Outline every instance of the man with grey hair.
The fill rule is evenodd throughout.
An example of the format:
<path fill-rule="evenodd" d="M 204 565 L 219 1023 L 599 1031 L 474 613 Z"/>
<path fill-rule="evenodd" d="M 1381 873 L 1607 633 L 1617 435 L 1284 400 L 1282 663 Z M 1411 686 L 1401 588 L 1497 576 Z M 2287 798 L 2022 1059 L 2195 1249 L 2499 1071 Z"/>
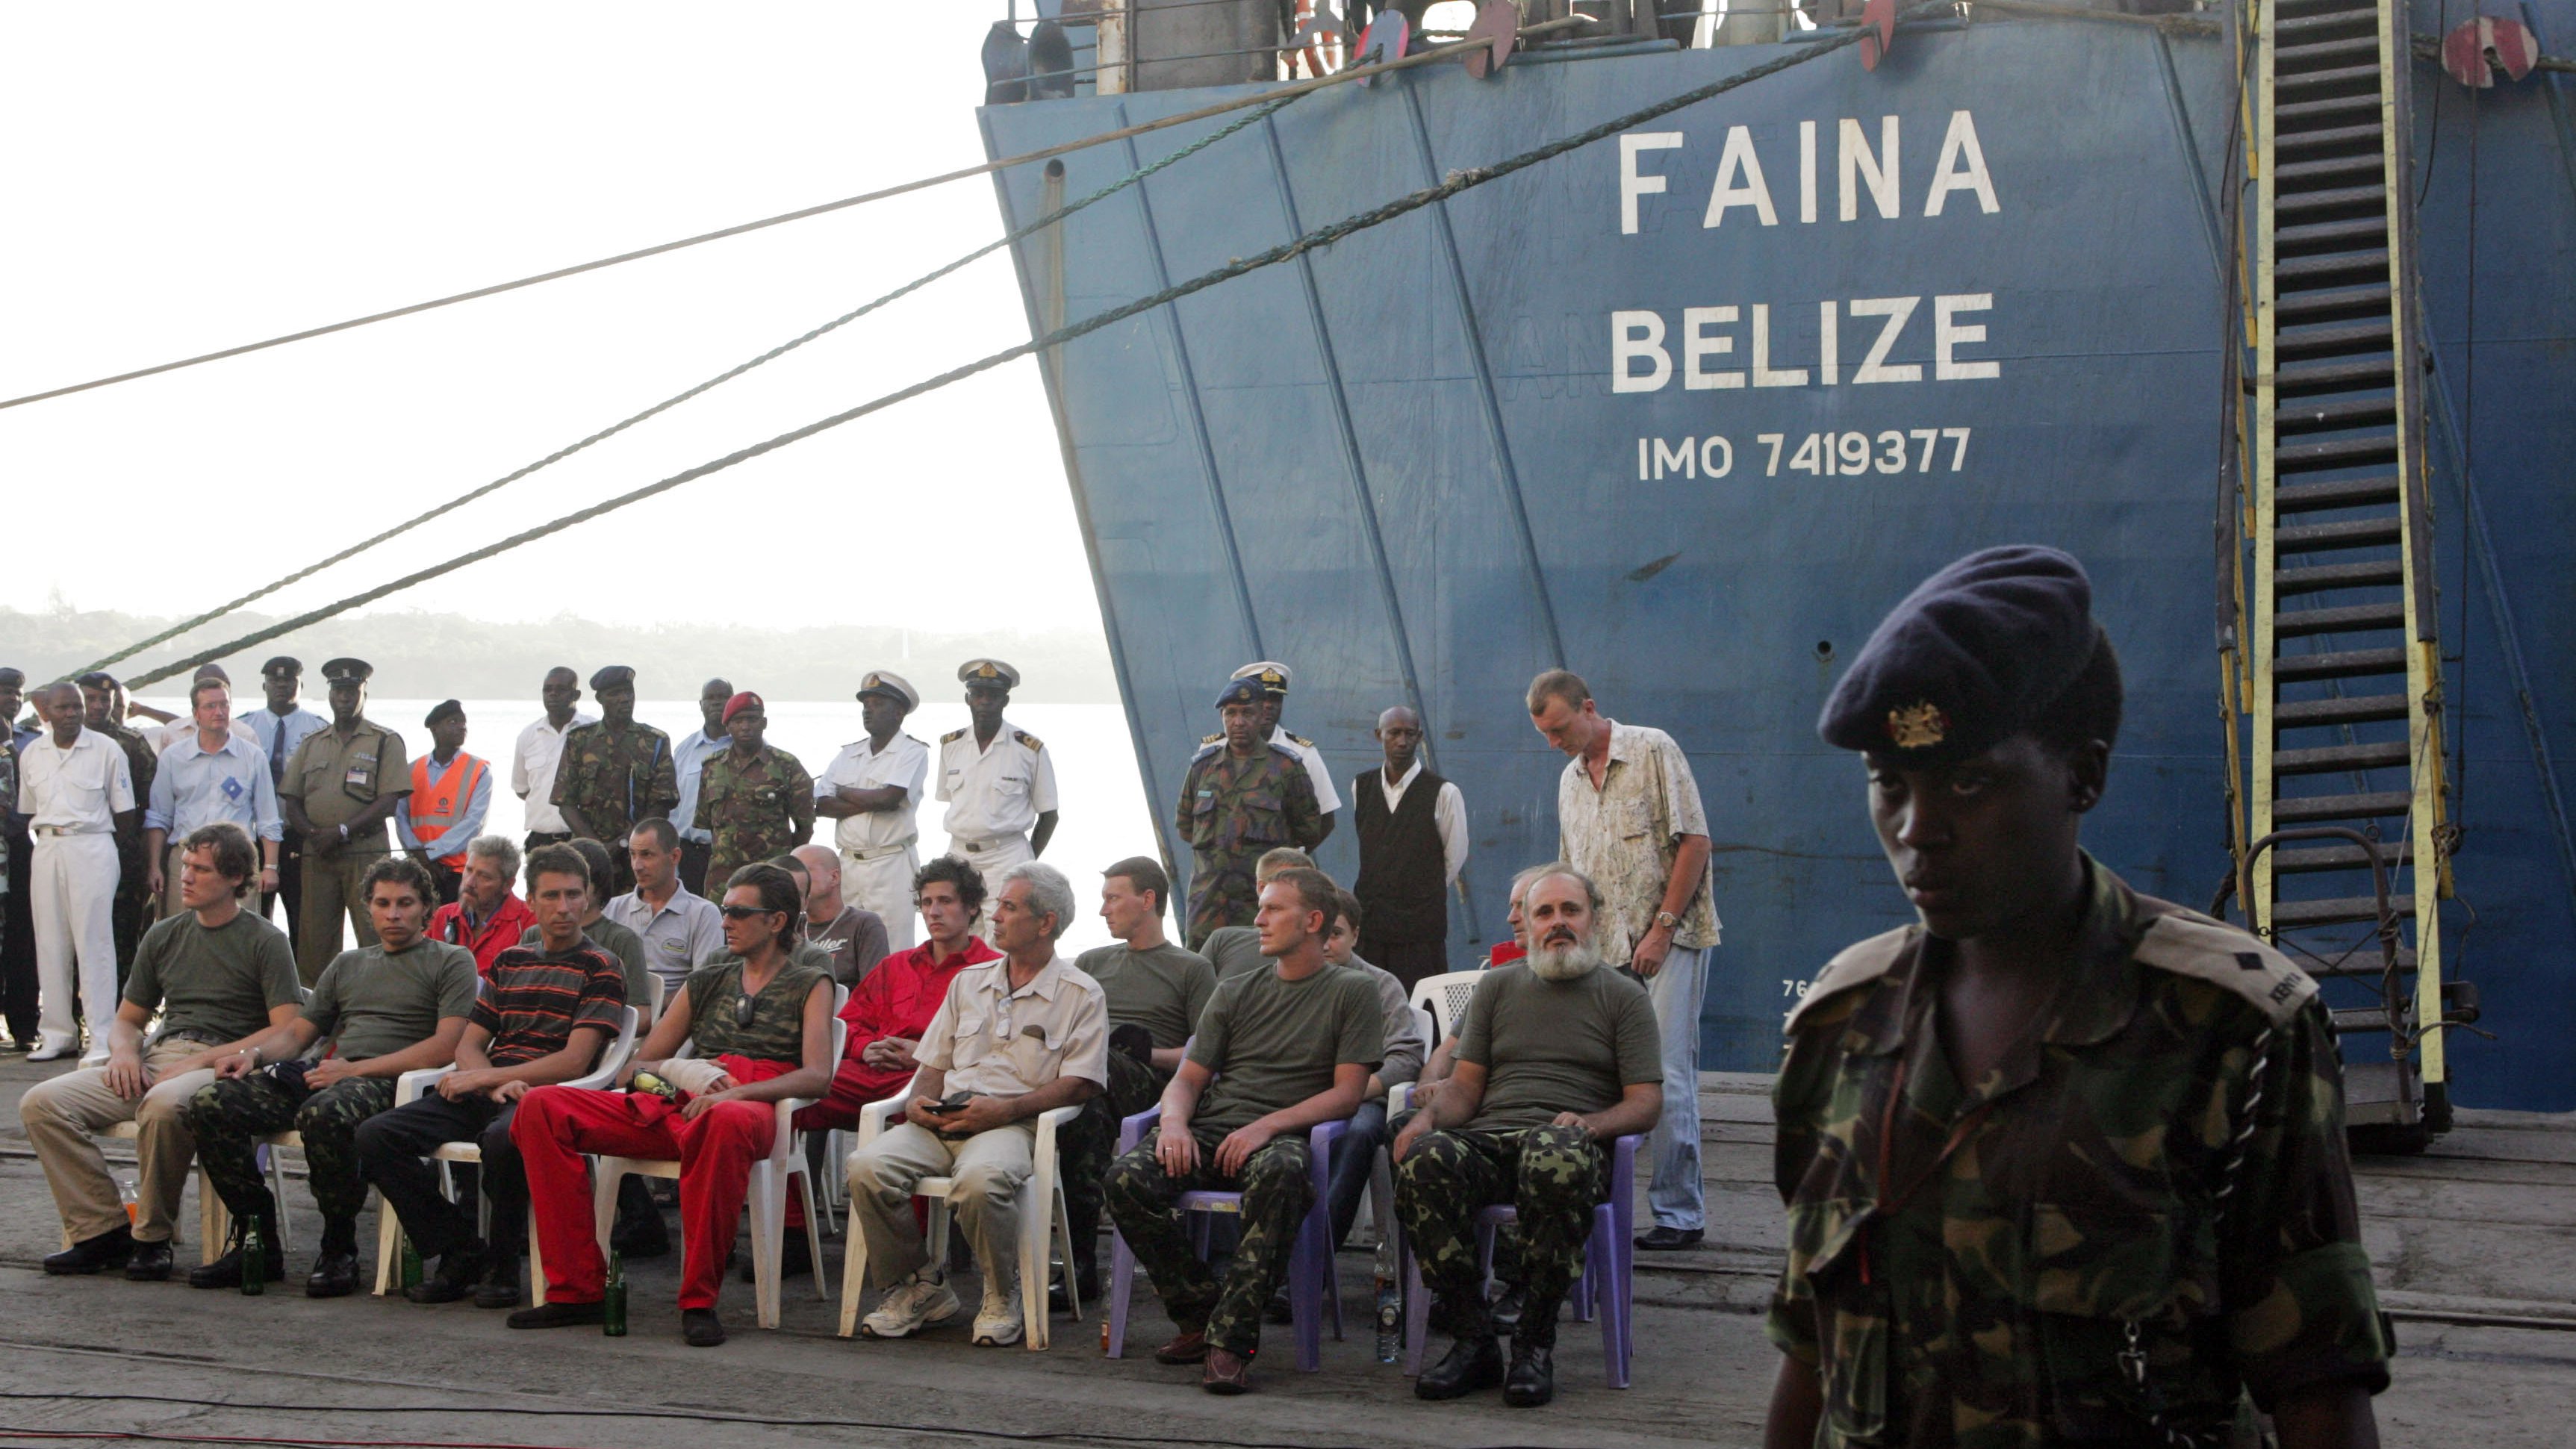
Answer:
<path fill-rule="evenodd" d="M 537 924 L 534 912 L 515 891 L 522 858 L 519 844 L 499 835 L 483 835 L 472 838 L 466 847 L 458 900 L 438 907 L 428 922 L 428 939 L 467 948 L 475 957 L 478 971 L 487 977 L 500 953 L 518 944 L 525 933 Z"/>
<path fill-rule="evenodd" d="M 1662 1113 L 1663 1088 L 1656 1016 L 1643 986 L 1607 964 L 1596 942 L 1602 897 L 1590 877 L 1567 866 L 1543 875 L 1529 887 L 1524 908 L 1533 946 L 1527 960 L 1496 968 L 1479 984 L 1462 1025 L 1453 1078 L 1395 1139 L 1398 1215 L 1456 1337 L 1451 1352 L 1416 1381 L 1417 1397 L 1444 1400 L 1501 1384 L 1507 1404 L 1531 1408 L 1553 1398 L 1552 1351 L 1559 1308 L 1570 1284 L 1580 1276 L 1593 1209 L 1608 1192 L 1607 1142 L 1651 1129 Z M 1506 1373 L 1485 1294 L 1474 1223 L 1483 1207 L 1514 1205 L 1521 1235 L 1520 1272 L 1524 1300 Z"/>
<path fill-rule="evenodd" d="M 955 1315 L 961 1307 L 940 1266 L 930 1260 L 910 1207 L 915 1187 L 925 1176 L 949 1177 L 949 1203 L 984 1272 L 983 1296 L 971 1339 L 978 1347 L 1019 1343 L 1026 1326 L 1016 1282 L 1019 1192 L 1033 1171 L 1037 1116 L 1050 1109 L 1079 1105 L 1107 1087 L 1107 1012 L 1103 988 L 1061 956 L 1056 944 L 1076 916 L 1074 891 L 1061 870 L 1032 860 L 1010 868 L 991 907 L 991 941 L 1004 958 L 961 970 L 913 1052 L 919 1066 L 907 1095 L 903 1120 L 847 1159 L 853 1222 L 867 1245 L 869 1278 L 885 1291 L 862 1325 L 870 1338 L 900 1338 Z"/>
<path fill-rule="evenodd" d="M 1537 675 L 1525 696 L 1534 728 L 1570 759 L 1557 784 L 1561 857 L 1600 884 L 1599 941 L 1604 955 L 1646 981 L 1662 1033 L 1665 1115 L 1652 1137 L 1649 1199 L 1655 1222 L 1634 1244 L 1645 1250 L 1684 1250 L 1702 1241 L 1705 1219 L 1697 1090 L 1701 1016 L 1710 958 L 1719 941 L 1707 816 L 1686 756 L 1678 743 L 1662 730 L 1618 722 L 1602 714 L 1582 678 L 1557 668 Z"/>

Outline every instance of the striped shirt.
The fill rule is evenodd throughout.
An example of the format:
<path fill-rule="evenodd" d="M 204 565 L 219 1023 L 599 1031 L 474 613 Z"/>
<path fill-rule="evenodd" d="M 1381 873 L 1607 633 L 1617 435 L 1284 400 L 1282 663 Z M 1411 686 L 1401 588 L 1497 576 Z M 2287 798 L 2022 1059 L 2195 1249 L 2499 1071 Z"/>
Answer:
<path fill-rule="evenodd" d="M 539 948 L 512 945 L 499 953 L 489 970 L 485 990 L 475 1002 L 470 1020 L 492 1035 L 485 1053 L 494 1067 L 518 1066 L 564 1050 L 576 1028 L 597 1027 L 614 1035 L 621 1029 L 626 998 L 623 971 L 617 959 L 586 939 L 567 952 L 552 955 Z"/>

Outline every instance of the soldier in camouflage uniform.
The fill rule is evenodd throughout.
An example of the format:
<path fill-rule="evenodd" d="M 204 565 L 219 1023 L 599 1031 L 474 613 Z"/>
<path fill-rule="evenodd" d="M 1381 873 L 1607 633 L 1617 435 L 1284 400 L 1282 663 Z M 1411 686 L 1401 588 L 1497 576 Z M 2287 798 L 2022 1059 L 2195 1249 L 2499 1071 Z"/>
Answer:
<path fill-rule="evenodd" d="M 1264 888 L 1258 915 L 1270 969 L 1240 974 L 1217 986 L 1163 1100 L 1154 1138 L 1119 1157 L 1108 1173 L 1104 1193 L 1118 1229 L 1148 1273 L 1180 1333 L 1155 1353 L 1166 1365 L 1204 1361 L 1203 1388 L 1222 1395 L 1246 1392 L 1266 1306 L 1284 1284 L 1297 1230 L 1316 1198 L 1309 1130 L 1352 1115 L 1384 1053 L 1384 1014 L 1374 986 L 1366 976 L 1331 965 L 1322 952 L 1337 887 L 1318 870 L 1292 868 Z M 1240 1240 L 1220 1274 L 1200 1258 L 1174 1204 L 1183 1193 L 1200 1190 L 1241 1192 Z"/>
<path fill-rule="evenodd" d="M 551 800 L 562 812 L 574 836 L 598 840 L 609 849 L 613 867 L 609 896 L 627 894 L 636 888 L 627 854 L 627 839 L 638 820 L 669 817 L 678 804 L 679 790 L 671 740 L 662 731 L 635 721 L 634 671 L 628 666 L 606 666 L 591 675 L 590 685 L 601 711 L 602 720 L 566 731 Z M 724 879 L 710 871 L 709 880 Z"/>
<path fill-rule="evenodd" d="M 1460 1028 L 1452 1072 L 1425 1108 L 1412 1116 L 1394 1142 L 1398 1216 L 1455 1336 L 1449 1355 L 1416 1379 L 1417 1397 L 1440 1401 L 1501 1384 L 1507 1404 L 1532 1408 L 1553 1398 L 1552 1353 L 1560 1305 L 1581 1272 L 1593 1214 L 1609 1189 L 1607 1147 L 1622 1136 L 1652 1132 L 1663 1110 L 1662 1065 L 1658 1021 L 1645 986 L 1602 960 L 1595 937 L 1600 898 L 1591 879 L 1567 867 L 1531 881 L 1523 907 L 1533 946 L 1529 958 L 1495 968 L 1479 983 Z M 1491 1205 L 1514 1206 L 1522 1244 L 1515 1273 L 1524 1296 L 1507 1373 L 1489 1310 L 1476 1236 L 1477 1213 Z"/>
<path fill-rule="evenodd" d="M 730 748 L 709 753 L 704 759 L 693 827 L 713 833 L 707 876 L 710 881 L 729 881 L 734 869 L 787 853 L 812 839 L 816 815 L 812 779 L 799 761 L 785 751 L 764 745 L 765 713 L 760 696 L 747 691 L 733 694 L 723 709 L 721 723 L 731 740 Z"/>
<path fill-rule="evenodd" d="M 354 1292 L 358 1281 L 356 1220 L 368 1197 L 354 1138 L 361 1123 L 391 1107 L 400 1072 L 449 1065 L 474 1005 L 479 977 L 473 953 L 424 935 L 436 888 L 425 866 L 408 856 L 389 856 L 369 866 L 362 885 L 378 941 L 339 955 L 322 974 L 300 1016 L 253 1039 L 247 1048 L 216 1061 L 217 1080 L 198 1091 L 181 1111 L 206 1176 L 234 1217 L 236 1237 L 229 1251 L 189 1275 L 194 1288 L 231 1287 L 241 1281 L 241 1226 L 255 1217 L 261 1224 L 269 1277 L 283 1274 L 277 1205 L 259 1169 L 256 1154 L 261 1138 L 290 1129 L 300 1132 L 310 1188 L 325 1221 L 317 1259 L 305 1288 L 309 1297 L 335 1297 Z M 304 1060 L 317 1046 L 328 1049 L 320 1060 Z"/>
<path fill-rule="evenodd" d="M 2133 891 L 2077 845 L 2077 824 L 2101 795 L 2122 706 L 2118 659 L 2089 613 L 2089 582 L 2071 557 L 2019 546 L 1973 554 L 1928 581 L 1882 624 L 1827 704 L 1818 729 L 1829 743 L 1866 754 L 1873 822 L 1921 922 L 1859 943 L 1830 962 L 1788 1020 L 1789 1054 L 1775 1086 L 1777 1184 L 1788 1210 L 1788 1256 L 1767 1324 L 1783 1355 L 1767 1443 L 1779 1445 L 2253 1444 L 2255 1408 L 2270 1414 L 2282 1449 L 2377 1443 L 2368 1396 L 2386 1386 L 2388 1349 L 2359 1232 L 2343 1133 L 2338 1059 L 2315 982 L 2250 934 Z"/>
<path fill-rule="evenodd" d="M 1287 748 L 1259 739 L 1263 692 L 1257 679 L 1231 680 L 1216 702 L 1224 725 L 1223 741 L 1203 746 L 1189 766 L 1175 811 L 1176 834 L 1194 850 L 1185 940 L 1194 951 L 1219 927 L 1251 924 L 1257 900 L 1255 868 L 1264 851 L 1281 845 L 1310 850 L 1326 833 L 1313 784 L 1299 758 Z"/>

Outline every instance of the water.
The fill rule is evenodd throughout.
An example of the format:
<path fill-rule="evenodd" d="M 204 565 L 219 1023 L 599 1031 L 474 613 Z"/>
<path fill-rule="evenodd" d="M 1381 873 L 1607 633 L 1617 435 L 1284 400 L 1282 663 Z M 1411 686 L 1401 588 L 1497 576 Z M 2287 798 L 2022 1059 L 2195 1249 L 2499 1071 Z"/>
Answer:
<path fill-rule="evenodd" d="M 1101 868 L 1132 855 L 1157 856 L 1157 847 L 1123 711 L 1115 704 L 1030 704 L 1011 709 L 1010 722 L 1036 736 L 1055 760 L 1061 820 L 1044 859 L 1067 873 L 1085 907 L 1062 941 L 1067 956 L 1110 939 L 1091 907 Z M 525 837 L 524 805 L 508 786 L 511 755 L 519 731 L 543 713 L 532 700 L 463 700 L 469 725 L 465 750 L 492 763 L 497 776 L 485 830 L 517 841 Z M 838 702 L 769 701 L 767 741 L 795 755 L 810 773 L 820 775 L 844 744 L 865 737 L 856 700 Z M 935 800 L 938 737 L 969 723 L 964 703 L 928 701 L 906 720 L 905 731 L 932 748 L 932 763 L 918 815 L 924 857 L 945 851 L 944 806 Z M 410 758 L 430 749 L 429 731 L 420 722 L 436 701 L 378 697 L 368 701 L 368 718 L 403 735 Z M 695 700 L 655 700 L 638 703 L 638 718 L 679 738 L 700 727 Z M 816 841 L 830 844 L 834 822 L 817 819 Z M 153 697 L 154 707 L 172 709 L 177 701 Z"/>

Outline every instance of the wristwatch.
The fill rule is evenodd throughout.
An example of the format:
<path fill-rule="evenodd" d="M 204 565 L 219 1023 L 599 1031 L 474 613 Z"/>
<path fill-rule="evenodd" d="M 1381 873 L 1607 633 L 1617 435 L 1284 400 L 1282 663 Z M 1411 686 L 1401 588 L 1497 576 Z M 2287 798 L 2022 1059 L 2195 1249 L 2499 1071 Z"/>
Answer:
<path fill-rule="evenodd" d="M 1677 929 L 1680 919 L 1672 912 L 1659 910 L 1654 918 L 1654 925 L 1668 929 Z"/>

